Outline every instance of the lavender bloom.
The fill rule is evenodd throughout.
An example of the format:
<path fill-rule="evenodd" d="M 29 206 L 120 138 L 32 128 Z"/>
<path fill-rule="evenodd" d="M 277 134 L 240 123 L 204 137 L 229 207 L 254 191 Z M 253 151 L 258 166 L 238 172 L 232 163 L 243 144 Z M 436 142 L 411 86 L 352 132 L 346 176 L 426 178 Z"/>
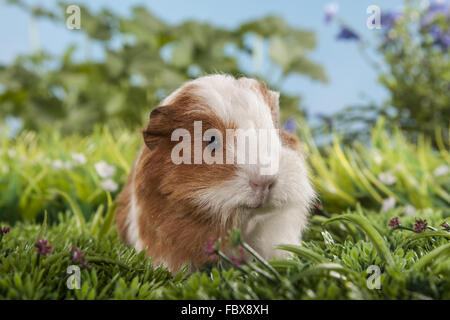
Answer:
<path fill-rule="evenodd" d="M 414 225 L 414 229 L 415 231 L 420 233 L 421 232 L 425 229 L 426 229 L 428 225 L 426 220 L 421 220 L 416 218 L 415 221 Z"/>
<path fill-rule="evenodd" d="M 316 202 L 313 206 L 313 212 L 315 213 L 319 213 L 323 211 L 323 207 L 321 203 L 320 202 Z"/>
<path fill-rule="evenodd" d="M 450 45 L 450 33 L 445 33 L 441 38 L 439 43 L 441 47 L 441 48 L 444 52 L 448 52 L 447 51 Z"/>
<path fill-rule="evenodd" d="M 382 13 L 381 16 L 381 25 L 387 29 L 391 29 L 402 16 L 402 14 L 403 13 L 399 12 L 389 11 L 391 12 Z"/>
<path fill-rule="evenodd" d="M 10 231 L 10 227 L 3 227 L 5 228 L 0 227 L 0 241 L 1 241 L 4 235 Z"/>
<path fill-rule="evenodd" d="M 206 244 L 205 249 L 205 253 L 209 256 L 215 254 L 216 251 L 215 246 L 216 239 L 214 238 L 209 238 Z"/>
<path fill-rule="evenodd" d="M 239 256 L 231 255 L 231 257 L 230 258 L 233 263 L 233 266 L 236 267 L 241 265 L 245 262 L 244 255 L 244 250 L 242 246 L 239 246 L 238 248 L 238 252 Z"/>
<path fill-rule="evenodd" d="M 435 25 L 430 28 L 430 34 L 433 36 L 434 40 L 434 44 L 438 45 L 445 52 L 447 51 L 449 46 L 450 46 L 450 33 L 443 33 L 441 28 Z"/>
<path fill-rule="evenodd" d="M 73 262 L 77 262 L 81 263 L 82 266 L 89 270 L 91 267 L 85 259 L 84 255 L 80 249 L 74 246 L 72 246 L 71 252 L 73 256 L 72 259 Z"/>
<path fill-rule="evenodd" d="M 43 255 L 46 256 L 46 255 L 51 253 L 52 246 L 50 245 L 46 239 L 38 239 L 35 245 L 36 250 L 39 255 Z"/>
<path fill-rule="evenodd" d="M 359 41 L 360 39 L 359 35 L 350 29 L 346 27 L 342 27 L 336 38 L 342 40 L 352 40 Z"/>
<path fill-rule="evenodd" d="M 283 123 L 283 129 L 289 132 L 290 133 L 295 133 L 295 132 L 297 128 L 294 118 L 290 117 Z"/>
<path fill-rule="evenodd" d="M 0 226 L 0 234 L 4 235 L 5 234 L 9 232 L 10 231 L 10 227 L 6 227 L 2 228 Z"/>
<path fill-rule="evenodd" d="M 445 0 L 435 0 L 430 4 L 429 8 L 429 12 L 437 12 L 444 13 L 444 14 L 448 13 L 449 7 Z"/>
<path fill-rule="evenodd" d="M 430 5 L 427 12 L 426 12 L 422 18 L 421 22 L 421 26 L 424 27 L 429 26 L 438 15 L 442 15 L 446 17 L 450 17 L 450 6 L 444 1 L 434 0 Z"/>
<path fill-rule="evenodd" d="M 395 228 L 397 228 L 399 225 L 399 218 L 397 217 L 393 218 L 392 218 L 389 223 L 389 226 Z"/>
<path fill-rule="evenodd" d="M 326 5 L 324 9 L 324 14 L 325 12 L 324 19 L 325 23 L 327 23 L 331 22 L 336 15 L 339 9 L 339 5 L 336 3 L 330 3 Z"/>

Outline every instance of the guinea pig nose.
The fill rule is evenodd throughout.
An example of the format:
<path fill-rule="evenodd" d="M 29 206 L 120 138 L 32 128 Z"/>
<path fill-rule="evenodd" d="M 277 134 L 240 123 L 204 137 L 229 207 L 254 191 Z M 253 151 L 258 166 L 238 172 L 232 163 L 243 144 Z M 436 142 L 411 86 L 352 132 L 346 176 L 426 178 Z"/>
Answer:
<path fill-rule="evenodd" d="M 264 193 L 268 191 L 273 184 L 274 184 L 275 180 L 271 178 L 267 179 L 257 178 L 252 178 L 254 179 L 250 179 L 249 182 L 250 186 L 254 192 L 259 193 Z"/>

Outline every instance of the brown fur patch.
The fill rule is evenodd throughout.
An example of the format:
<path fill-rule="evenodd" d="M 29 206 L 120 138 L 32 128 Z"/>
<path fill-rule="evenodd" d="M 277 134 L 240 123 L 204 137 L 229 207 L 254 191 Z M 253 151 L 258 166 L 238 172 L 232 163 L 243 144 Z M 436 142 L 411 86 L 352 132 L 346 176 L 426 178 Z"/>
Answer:
<path fill-rule="evenodd" d="M 127 218 L 130 210 L 131 204 L 131 185 L 132 175 L 130 174 L 128 178 L 125 186 L 119 195 L 116 200 L 118 205 L 116 212 L 116 223 L 118 231 L 120 237 L 123 241 L 128 242 L 128 238 L 127 234 L 128 224 Z M 132 171 L 135 169 L 133 167 Z"/>
<path fill-rule="evenodd" d="M 234 227 L 235 223 L 232 219 L 223 227 L 220 222 L 220 217 L 216 217 L 197 205 L 195 201 L 197 194 L 216 186 L 218 181 L 224 181 L 230 178 L 235 174 L 236 166 L 232 164 L 193 164 L 194 156 L 193 139 L 192 141 L 191 164 L 174 164 L 171 159 L 171 152 L 174 146 L 180 142 L 170 140 L 172 131 L 177 128 L 187 129 L 193 138 L 194 121 L 202 121 L 203 132 L 210 128 L 216 128 L 220 130 L 225 140 L 225 128 L 233 129 L 233 124 L 225 124 L 209 111 L 204 101 L 191 94 L 192 86 L 182 91 L 170 105 L 163 107 L 164 112 L 157 112 L 152 115 L 147 128 L 143 133 L 146 144 L 151 145 L 151 149 L 144 147 L 135 165 L 134 193 L 140 212 L 138 223 L 140 232 L 139 237 L 147 251 L 147 256 L 152 256 L 156 264 L 163 263 L 175 272 L 188 262 L 195 268 L 200 266 L 207 261 L 215 260 L 205 254 L 205 246 L 209 238 L 215 238 L 224 237 L 228 229 Z M 117 216 L 117 225 L 122 238 L 129 238 L 125 235 L 127 228 L 126 217 L 130 207 L 130 181 L 119 196 L 120 205 Z M 204 141 L 202 150 L 206 146 Z M 224 152 L 220 149 L 215 152 Z"/>
<path fill-rule="evenodd" d="M 270 108 L 275 127 L 278 128 L 279 126 L 279 112 L 278 101 L 274 94 L 270 92 L 270 91 L 267 87 L 264 82 L 258 82 L 258 88 L 264 99 L 264 100 Z"/>

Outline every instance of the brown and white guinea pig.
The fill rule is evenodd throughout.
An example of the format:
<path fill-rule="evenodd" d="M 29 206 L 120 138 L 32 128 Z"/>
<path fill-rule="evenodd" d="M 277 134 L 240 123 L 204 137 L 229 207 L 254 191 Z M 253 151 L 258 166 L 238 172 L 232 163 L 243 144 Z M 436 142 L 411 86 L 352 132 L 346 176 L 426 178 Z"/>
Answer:
<path fill-rule="evenodd" d="M 143 131 L 144 144 L 137 156 L 126 185 L 118 197 L 119 204 L 116 220 L 120 237 L 138 251 L 145 250 L 148 257 L 153 257 L 154 265 L 163 265 L 175 273 L 187 263 L 193 271 L 206 262 L 215 262 L 215 256 L 207 256 L 205 246 L 210 239 L 224 239 L 228 230 L 236 228 L 241 230 L 242 238 L 264 258 L 283 257 L 286 253 L 273 247 L 279 244 L 300 244 L 301 232 L 305 229 L 310 205 L 315 195 L 308 177 L 308 169 L 303 157 L 300 142 L 293 136 L 279 128 L 279 93 L 270 90 L 262 83 L 250 78 L 235 78 L 228 75 L 219 74 L 201 77 L 188 82 L 169 95 L 151 114 L 147 129 Z M 213 144 L 212 154 L 224 158 L 227 151 L 235 155 L 242 151 L 237 149 L 234 138 L 227 139 L 227 130 L 234 132 L 251 128 L 276 132 L 274 143 L 279 148 L 277 171 L 270 174 L 262 174 L 260 162 L 251 163 L 232 161 L 208 164 L 204 161 L 196 162 L 194 152 L 187 156 L 188 161 L 180 163 L 173 160 L 173 150 L 181 141 L 180 136 L 175 139 L 171 136 L 175 130 L 182 128 L 185 136 L 195 136 L 195 122 L 202 124 L 200 146 L 206 150 Z M 209 129 L 214 129 L 223 134 L 213 138 L 204 133 Z M 224 241 L 222 250 L 228 253 L 230 249 Z M 195 138 L 187 143 L 194 149 Z M 189 151 L 187 147 L 182 153 Z"/>

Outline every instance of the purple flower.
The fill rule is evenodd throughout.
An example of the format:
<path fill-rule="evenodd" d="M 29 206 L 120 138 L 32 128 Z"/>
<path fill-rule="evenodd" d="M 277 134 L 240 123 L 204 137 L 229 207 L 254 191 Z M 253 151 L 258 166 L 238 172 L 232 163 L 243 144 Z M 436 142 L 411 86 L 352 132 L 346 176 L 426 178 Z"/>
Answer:
<path fill-rule="evenodd" d="M 449 229 L 450 227 L 448 223 L 444 221 L 440 226 L 446 229 Z"/>
<path fill-rule="evenodd" d="M 399 218 L 397 217 L 395 217 L 391 219 L 389 223 L 390 228 L 391 227 L 396 228 L 399 226 Z"/>
<path fill-rule="evenodd" d="M 449 17 L 450 15 L 450 6 L 444 1 L 434 0 L 430 5 L 427 12 L 425 13 L 420 22 L 422 27 L 425 27 L 430 25 L 435 19 L 438 15 L 442 15 L 445 17 Z"/>
<path fill-rule="evenodd" d="M 383 12 L 381 15 L 381 25 L 387 29 L 391 29 L 402 16 L 402 14 L 401 12 L 393 11 L 389 11 L 387 12 Z"/>
<path fill-rule="evenodd" d="M 297 128 L 294 118 L 290 117 L 283 123 L 283 129 L 290 133 L 295 133 L 295 132 Z"/>
<path fill-rule="evenodd" d="M 449 46 L 450 46 L 450 33 L 443 33 L 441 28 L 435 25 L 434 25 L 430 27 L 429 31 L 432 36 L 433 36 L 434 40 L 434 44 L 440 46 L 442 50 L 446 52 L 447 51 Z"/>
<path fill-rule="evenodd" d="M 231 255 L 230 258 L 233 263 L 233 266 L 236 267 L 241 265 L 245 262 L 244 255 L 244 250 L 242 246 L 239 246 L 238 248 L 238 252 L 239 256 Z"/>
<path fill-rule="evenodd" d="M 50 245 L 46 239 L 38 239 L 35 245 L 36 250 L 39 255 L 44 255 L 44 256 L 51 253 L 52 246 Z"/>
<path fill-rule="evenodd" d="M 323 207 L 321 203 L 320 202 L 316 202 L 313 206 L 313 210 L 315 213 L 319 213 L 323 211 Z"/>
<path fill-rule="evenodd" d="M 216 250 L 215 246 L 216 240 L 216 239 L 212 237 L 210 238 L 209 238 L 206 244 L 205 249 L 205 253 L 209 256 L 215 254 Z"/>
<path fill-rule="evenodd" d="M 72 261 L 81 263 L 81 265 L 87 269 L 91 269 L 91 267 L 85 259 L 84 255 L 80 249 L 75 246 L 72 246 L 71 252 L 73 256 L 72 257 Z"/>
<path fill-rule="evenodd" d="M 0 227 L 0 241 L 1 241 L 4 235 L 10 231 L 10 227 L 3 227 L 5 228 Z"/>
<path fill-rule="evenodd" d="M 414 229 L 415 231 L 420 233 L 421 232 L 428 227 L 426 226 L 428 225 L 426 220 L 421 220 L 416 218 L 415 221 L 414 225 Z"/>
<path fill-rule="evenodd" d="M 352 40 L 359 41 L 360 39 L 359 35 L 350 29 L 346 27 L 341 27 L 341 29 L 337 36 L 336 37 L 337 39 L 346 40 Z"/>
<path fill-rule="evenodd" d="M 324 19 L 325 23 L 329 23 L 336 15 L 339 9 L 339 5 L 336 3 L 327 3 L 329 4 L 325 5 L 324 12 Z"/>
<path fill-rule="evenodd" d="M 430 4 L 429 8 L 429 12 L 435 12 L 448 13 L 449 6 L 448 5 L 445 0 L 435 0 Z"/>
<path fill-rule="evenodd" d="M 6 227 L 2 228 L 0 226 L 0 233 L 3 235 L 9 232 L 10 231 L 10 227 Z"/>

